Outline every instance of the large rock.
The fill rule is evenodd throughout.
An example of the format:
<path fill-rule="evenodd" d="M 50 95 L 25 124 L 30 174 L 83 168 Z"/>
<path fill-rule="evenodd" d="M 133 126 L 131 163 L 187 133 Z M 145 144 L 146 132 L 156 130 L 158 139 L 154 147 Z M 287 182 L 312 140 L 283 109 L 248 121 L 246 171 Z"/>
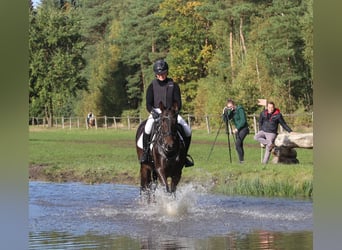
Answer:
<path fill-rule="evenodd" d="M 273 151 L 273 157 L 272 162 L 275 163 L 294 164 L 298 164 L 299 162 L 297 158 L 297 151 L 293 148 L 300 148 L 313 149 L 313 133 L 283 133 L 277 135 L 275 142 L 276 147 Z"/>
<path fill-rule="evenodd" d="M 278 134 L 275 141 L 275 145 L 278 147 L 297 148 L 303 148 L 312 149 L 313 147 L 313 133 L 292 133 L 290 134 L 286 133 L 281 133 L 283 134 Z"/>

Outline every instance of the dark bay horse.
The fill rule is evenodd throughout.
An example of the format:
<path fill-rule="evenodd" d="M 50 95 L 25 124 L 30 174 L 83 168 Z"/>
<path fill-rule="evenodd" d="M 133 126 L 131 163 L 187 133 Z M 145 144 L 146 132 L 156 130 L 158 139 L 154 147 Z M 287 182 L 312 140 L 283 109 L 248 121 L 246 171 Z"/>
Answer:
<path fill-rule="evenodd" d="M 176 188 L 181 178 L 182 170 L 186 157 L 186 152 L 183 140 L 178 130 L 177 115 L 178 117 L 178 108 L 176 104 L 172 108 L 166 109 L 161 103 L 159 107 L 162 112 L 159 118 L 155 123 L 155 135 L 151 134 L 151 138 L 152 148 L 150 157 L 151 159 L 148 164 L 141 164 L 140 170 L 141 186 L 141 193 L 153 191 L 152 184 L 157 183 L 157 179 L 165 187 L 167 192 L 170 193 L 175 194 Z M 146 120 L 139 125 L 136 135 L 136 142 L 137 142 L 144 129 L 146 122 Z M 143 150 L 137 146 L 137 151 L 138 159 L 140 159 L 143 152 Z"/>

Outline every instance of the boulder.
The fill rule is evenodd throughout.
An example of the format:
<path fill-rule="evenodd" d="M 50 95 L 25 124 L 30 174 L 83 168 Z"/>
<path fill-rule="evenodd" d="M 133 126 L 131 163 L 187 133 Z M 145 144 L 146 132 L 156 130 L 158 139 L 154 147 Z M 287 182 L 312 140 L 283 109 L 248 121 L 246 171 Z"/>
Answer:
<path fill-rule="evenodd" d="M 273 157 L 272 161 L 273 163 L 294 164 L 298 164 L 299 162 L 297 158 L 297 151 L 293 148 L 300 148 L 313 149 L 313 133 L 283 133 L 277 135 L 275 142 L 275 147 L 272 153 Z"/>
<path fill-rule="evenodd" d="M 281 133 L 283 134 L 278 134 L 275 141 L 275 145 L 278 147 L 297 148 L 303 148 L 312 149 L 313 147 L 313 133 L 290 133 L 292 134 L 285 133 Z"/>

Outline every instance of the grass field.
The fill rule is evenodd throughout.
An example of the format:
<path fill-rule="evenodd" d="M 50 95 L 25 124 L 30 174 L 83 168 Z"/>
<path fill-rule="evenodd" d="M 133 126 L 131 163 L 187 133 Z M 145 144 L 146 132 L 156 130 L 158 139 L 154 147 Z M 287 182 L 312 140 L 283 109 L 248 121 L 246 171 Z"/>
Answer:
<path fill-rule="evenodd" d="M 89 130 L 83 129 L 45 129 L 29 128 L 29 171 L 31 180 L 41 180 L 58 182 L 73 181 L 79 181 L 87 183 L 117 183 L 139 185 L 139 163 L 136 155 L 135 142 L 135 130 L 93 129 Z M 305 198 L 312 197 L 313 187 L 313 150 L 303 149 L 296 149 L 298 159 L 301 163 L 296 165 L 270 164 L 265 165 L 261 164 L 261 154 L 259 144 L 253 140 L 253 134 L 248 135 L 245 141 L 245 164 L 239 164 L 232 137 L 230 135 L 232 159 L 232 164 L 229 160 L 228 139 L 223 130 L 218 135 L 215 145 L 211 151 L 217 132 L 209 134 L 204 130 L 193 130 L 192 143 L 189 152 L 194 159 L 196 166 L 189 168 L 184 168 L 180 186 L 184 183 L 196 183 L 204 186 L 212 192 L 230 195 L 244 195 L 278 197 Z"/>

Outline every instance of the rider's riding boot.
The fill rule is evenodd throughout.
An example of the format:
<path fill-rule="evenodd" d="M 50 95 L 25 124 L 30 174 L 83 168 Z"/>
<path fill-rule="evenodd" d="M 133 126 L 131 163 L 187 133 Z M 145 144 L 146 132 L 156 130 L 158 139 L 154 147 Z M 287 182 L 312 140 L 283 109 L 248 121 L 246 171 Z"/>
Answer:
<path fill-rule="evenodd" d="M 185 145 L 186 153 L 185 167 L 189 167 L 194 166 L 194 164 L 193 160 L 191 156 L 187 154 L 189 149 L 191 140 L 191 136 L 189 137 L 184 137 L 184 141 Z"/>
<path fill-rule="evenodd" d="M 149 146 L 149 135 L 144 132 L 143 135 L 143 153 L 140 160 L 140 163 L 146 163 L 144 164 L 148 163 Z"/>

